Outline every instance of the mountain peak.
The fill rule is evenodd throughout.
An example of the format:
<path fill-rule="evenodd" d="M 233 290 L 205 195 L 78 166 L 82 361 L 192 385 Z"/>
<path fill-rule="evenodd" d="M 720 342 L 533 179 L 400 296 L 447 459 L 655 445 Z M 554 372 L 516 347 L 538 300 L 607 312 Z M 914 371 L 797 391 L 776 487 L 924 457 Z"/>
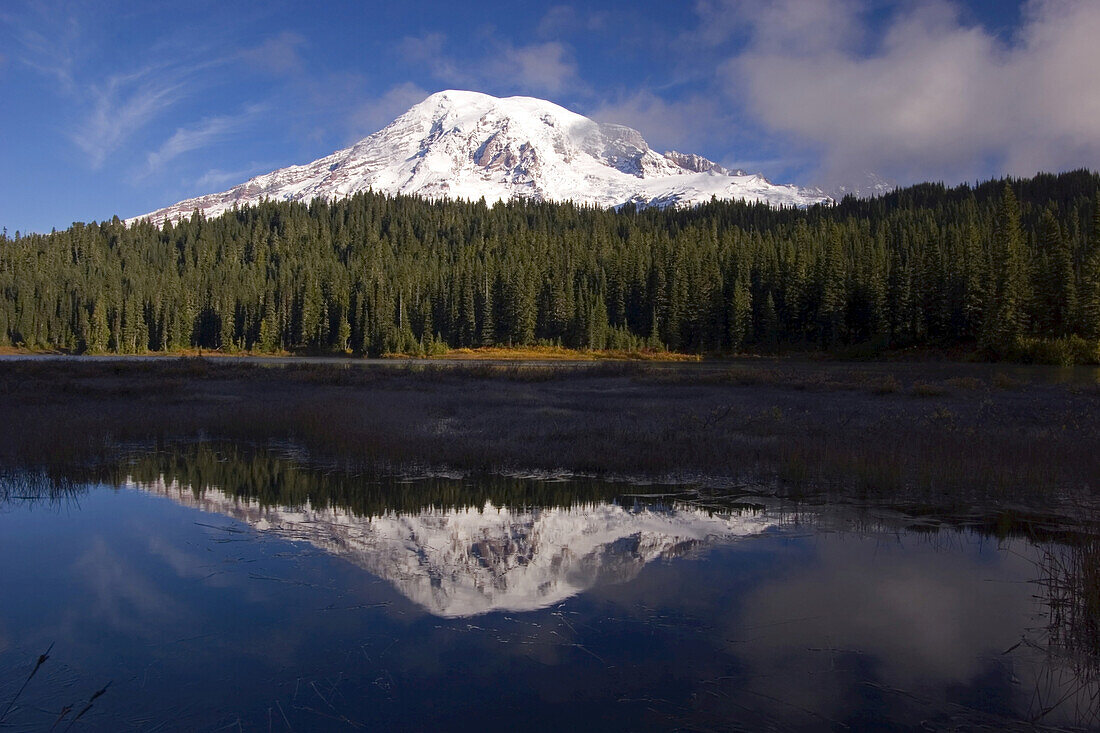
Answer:
<path fill-rule="evenodd" d="M 520 96 L 500 98 L 474 91 L 446 90 L 432 94 L 379 131 L 342 150 L 306 165 L 292 166 L 253 178 L 227 191 L 193 198 L 128 221 L 147 219 L 156 224 L 190 217 L 196 209 L 211 218 L 234 207 L 266 200 L 288 201 L 333 200 L 364 191 L 422 196 L 431 199 L 568 201 L 604 209 L 631 203 L 641 207 L 692 206 L 716 198 L 761 201 L 776 205 L 805 206 L 831 200 L 818 191 L 775 185 L 760 176 L 728 170 L 701 156 L 671 151 L 663 155 L 652 151 L 639 131 L 622 125 L 597 122 L 546 100 Z"/>

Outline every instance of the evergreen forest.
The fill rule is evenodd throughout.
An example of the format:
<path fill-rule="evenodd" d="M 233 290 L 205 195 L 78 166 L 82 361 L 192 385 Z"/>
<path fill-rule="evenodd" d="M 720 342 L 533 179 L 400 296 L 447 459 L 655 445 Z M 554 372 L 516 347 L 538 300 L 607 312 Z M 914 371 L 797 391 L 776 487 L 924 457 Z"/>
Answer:
<path fill-rule="evenodd" d="M 459 347 L 553 344 L 582 349 L 662 349 L 700 353 L 820 350 L 854 353 L 910 348 L 962 349 L 989 357 L 1095 362 L 1100 331 L 1100 176 L 1087 170 L 953 187 L 924 183 L 877 198 L 801 210 L 719 201 L 688 210 L 597 210 L 568 204 L 449 202 L 364 193 L 332 203 L 267 202 L 207 219 L 198 214 L 177 224 L 78 223 L 63 231 L 0 237 L 0 346 L 124 354 L 191 349 L 285 353 L 423 354 Z"/>

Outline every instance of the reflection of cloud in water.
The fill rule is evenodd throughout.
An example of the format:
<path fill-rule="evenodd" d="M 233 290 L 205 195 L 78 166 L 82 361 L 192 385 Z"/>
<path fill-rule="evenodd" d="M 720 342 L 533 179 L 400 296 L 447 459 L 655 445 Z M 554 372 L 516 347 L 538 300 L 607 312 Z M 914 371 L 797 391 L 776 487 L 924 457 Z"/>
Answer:
<path fill-rule="evenodd" d="M 1036 612 L 1031 585 L 1019 581 L 1033 574 L 1033 564 L 1022 555 L 1027 543 L 1014 542 L 1013 552 L 992 552 L 986 557 L 977 554 L 978 542 L 966 552 L 947 551 L 911 537 L 891 545 L 877 538 L 819 537 L 813 563 L 765 583 L 744 599 L 744 614 L 728 632 L 740 656 L 750 664 L 755 681 L 752 688 L 831 719 L 842 719 L 861 704 L 852 694 L 868 678 L 899 692 L 888 695 L 894 705 L 914 705 L 922 692 L 939 700 L 944 687 L 969 686 L 995 667 L 1007 671 L 1013 660 L 1001 654 L 1016 643 Z"/>
<path fill-rule="evenodd" d="M 141 629 L 141 623 L 134 623 L 146 617 L 162 619 L 170 616 L 176 607 L 171 597 L 154 586 L 107 545 L 103 537 L 95 537 L 89 550 L 74 563 L 75 574 L 89 587 L 93 596 L 93 602 L 88 610 L 104 619 L 117 629 L 126 630 L 129 634 L 133 628 Z"/>
<path fill-rule="evenodd" d="M 548 607 L 594 586 L 629 581 L 652 560 L 678 556 L 701 546 L 762 532 L 775 522 L 761 515 L 718 515 L 687 509 L 631 509 L 609 503 L 568 508 L 534 508 L 521 511 L 492 507 L 361 517 L 340 509 L 262 507 L 256 502 L 232 497 L 210 488 L 197 497 L 189 487 L 159 482 L 137 487 L 189 506 L 240 520 L 261 531 L 276 531 L 283 537 L 306 542 L 348 560 L 391 582 L 402 594 L 434 614 L 447 617 L 463 617 L 497 610 L 524 611 Z"/>

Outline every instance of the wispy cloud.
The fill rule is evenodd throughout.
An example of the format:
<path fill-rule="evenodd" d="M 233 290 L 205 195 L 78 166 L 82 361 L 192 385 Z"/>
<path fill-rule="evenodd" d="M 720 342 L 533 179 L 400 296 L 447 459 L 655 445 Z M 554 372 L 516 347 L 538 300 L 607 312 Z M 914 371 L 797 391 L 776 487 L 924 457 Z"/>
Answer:
<path fill-rule="evenodd" d="M 581 87 L 577 64 L 569 47 L 558 41 L 520 45 L 505 41 L 492 42 L 485 54 L 462 62 L 446 49 L 448 38 L 442 33 L 432 33 L 421 36 L 404 38 L 396 45 L 398 54 L 404 62 L 424 69 L 433 77 L 449 85 L 464 86 L 485 89 L 534 93 L 557 93 Z"/>
<path fill-rule="evenodd" d="M 509 81 L 518 88 L 557 93 L 577 83 L 579 79 L 577 65 L 568 49 L 560 41 L 522 46 L 503 44 L 498 53 L 493 55 L 485 64 L 483 72 L 488 78 Z"/>
<path fill-rule="evenodd" d="M 544 38 L 575 34 L 575 33 L 597 31 L 605 28 L 608 24 L 609 14 L 605 12 L 588 11 L 578 12 L 574 7 L 567 5 L 556 5 L 549 8 L 536 27 L 536 34 Z"/>
<path fill-rule="evenodd" d="M 158 79 L 148 69 L 131 75 L 115 75 L 108 78 L 104 84 L 90 87 L 87 91 L 90 107 L 84 119 L 71 133 L 72 141 L 86 153 L 93 168 L 97 168 L 137 131 L 180 99 L 185 89 L 179 81 Z"/>
<path fill-rule="evenodd" d="M 74 71 L 77 65 L 75 51 L 81 34 L 79 24 L 75 17 L 61 18 L 48 18 L 43 15 L 36 21 L 47 26 L 48 30 L 39 31 L 32 25 L 35 21 L 24 21 L 18 18 L 4 17 L 4 23 L 15 29 L 14 38 L 17 44 L 16 52 L 21 64 L 54 79 L 65 93 L 72 94 L 78 88 L 74 79 Z"/>
<path fill-rule="evenodd" d="M 446 36 L 441 33 L 430 33 L 420 36 L 408 36 L 400 40 L 396 47 L 397 56 L 405 63 L 425 70 L 433 77 L 449 84 L 467 84 L 473 81 L 474 75 L 466 68 L 461 68 L 457 61 L 445 52 Z"/>
<path fill-rule="evenodd" d="M 246 166 L 236 170 L 228 171 L 220 169 L 210 169 L 194 181 L 194 187 L 201 191 L 215 190 L 242 183 L 255 176 L 275 169 L 279 165 L 272 163 L 263 163 L 251 162 Z"/>
<path fill-rule="evenodd" d="M 246 128 L 266 112 L 265 105 L 252 105 L 237 115 L 209 117 L 190 127 L 180 127 L 156 150 L 148 154 L 146 167 L 141 177 L 155 173 L 170 161 L 188 152 L 202 149 L 223 141 Z"/>
<path fill-rule="evenodd" d="M 405 83 L 393 87 L 378 97 L 364 101 L 355 108 L 349 116 L 349 129 L 355 141 L 378 130 L 414 105 L 425 99 L 429 95 L 428 91 L 412 83 Z"/>
<path fill-rule="evenodd" d="M 299 51 L 306 43 L 305 38 L 297 33 L 287 31 L 266 40 L 257 46 L 240 51 L 240 56 L 247 63 L 255 68 L 277 75 L 297 74 L 304 70 L 304 62 Z"/>
<path fill-rule="evenodd" d="M 165 55 L 149 52 L 159 61 L 141 66 L 106 71 L 93 61 L 104 50 L 85 31 L 80 15 L 70 7 L 48 2 L 25 4 L 21 13 L 3 16 L 3 21 L 14 29 L 14 53 L 22 65 L 54 81 L 56 93 L 69 100 L 72 120 L 65 134 L 86 156 L 91 168 L 98 168 L 155 120 L 187 97 L 192 96 L 208 84 L 207 72 L 226 65 L 229 59 L 192 50 L 190 54 Z"/>

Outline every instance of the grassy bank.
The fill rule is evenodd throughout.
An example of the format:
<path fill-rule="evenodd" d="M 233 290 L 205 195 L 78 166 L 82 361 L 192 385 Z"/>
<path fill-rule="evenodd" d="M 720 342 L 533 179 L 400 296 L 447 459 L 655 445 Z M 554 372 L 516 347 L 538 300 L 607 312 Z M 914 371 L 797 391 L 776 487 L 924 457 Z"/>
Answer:
<path fill-rule="evenodd" d="M 474 348 L 450 348 L 438 342 L 411 351 L 383 353 L 381 358 L 479 361 L 573 361 L 718 362 L 749 359 L 804 361 L 866 362 L 991 363 L 1060 366 L 1100 366 L 1100 342 L 1072 336 L 1058 339 L 1024 338 L 1000 348 L 982 347 L 974 343 L 943 348 L 919 347 L 891 349 L 869 344 L 858 344 L 825 351 L 810 344 L 787 345 L 780 349 L 751 350 L 739 353 L 685 353 L 656 348 L 618 349 L 592 349 L 570 348 L 556 345 L 494 346 Z M 290 357 L 333 357 L 353 360 L 365 357 L 348 351 L 285 350 L 267 351 L 252 349 L 211 350 L 192 347 L 162 351 L 147 351 L 136 354 L 118 354 L 111 352 L 86 352 L 90 356 L 127 357 L 258 357 L 267 358 Z M 66 350 L 0 346 L 0 356 L 82 355 L 86 353 Z"/>
<path fill-rule="evenodd" d="M 421 359 L 527 361 L 622 361 L 687 362 L 702 361 L 704 356 L 656 349 L 575 349 L 558 346 L 497 346 L 493 347 L 448 349 L 443 347 L 422 353 L 386 353 L 382 358 L 395 359 Z M 123 357 L 127 356 L 216 358 L 221 357 L 261 357 L 265 358 L 322 356 L 355 359 L 362 357 L 348 352 L 305 352 L 242 350 L 229 351 L 190 348 L 167 351 L 150 351 L 139 354 L 122 355 L 110 353 L 88 354 L 92 356 Z M 34 349 L 19 347 L 1 346 L 0 356 L 34 356 L 55 355 L 80 356 L 77 352 L 52 349 Z"/>

